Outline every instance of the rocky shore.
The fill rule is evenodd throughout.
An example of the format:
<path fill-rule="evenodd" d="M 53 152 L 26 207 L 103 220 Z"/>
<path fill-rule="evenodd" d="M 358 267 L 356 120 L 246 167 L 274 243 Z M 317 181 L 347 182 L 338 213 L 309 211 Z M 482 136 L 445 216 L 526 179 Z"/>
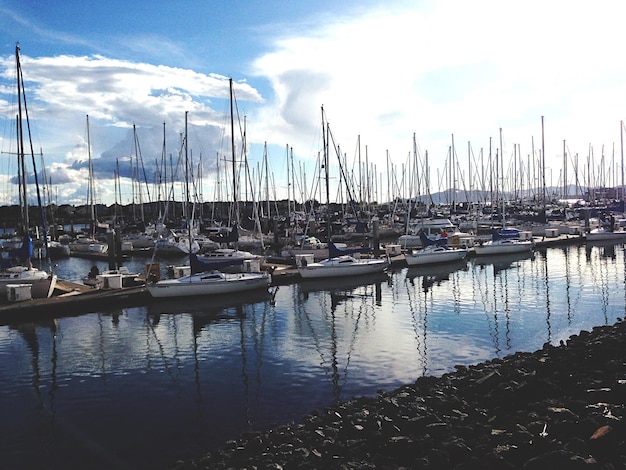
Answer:
<path fill-rule="evenodd" d="M 626 428 L 624 424 L 624 405 L 626 398 L 626 321 L 595 328 L 590 332 L 582 332 L 557 346 L 547 345 L 533 353 L 520 353 L 468 367 L 457 367 L 455 371 L 439 377 L 421 377 L 414 383 L 374 397 L 358 398 L 306 416 L 301 422 L 282 426 L 266 432 L 250 433 L 227 443 L 223 449 L 194 461 L 178 462 L 175 470 L 239 468 L 279 468 L 488 469 L 526 468 L 531 469 L 626 469 Z"/>

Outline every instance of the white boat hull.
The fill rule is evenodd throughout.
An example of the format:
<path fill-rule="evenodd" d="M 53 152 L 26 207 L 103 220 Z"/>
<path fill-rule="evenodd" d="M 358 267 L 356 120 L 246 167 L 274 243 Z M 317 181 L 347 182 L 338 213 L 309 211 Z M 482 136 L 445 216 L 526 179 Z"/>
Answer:
<path fill-rule="evenodd" d="M 477 256 L 519 253 L 530 252 L 534 247 L 534 243 L 529 240 L 507 239 L 500 240 L 494 240 L 475 245 L 474 249 Z"/>
<path fill-rule="evenodd" d="M 152 297 L 161 298 L 182 297 L 208 295 L 225 294 L 242 292 L 269 287 L 271 280 L 271 276 L 267 273 L 241 273 L 231 274 L 215 271 L 195 274 L 174 279 L 163 280 L 146 286 Z"/>
<path fill-rule="evenodd" d="M 97 243 L 99 242 L 89 243 L 80 242 L 78 243 L 71 243 L 69 246 L 70 252 L 79 253 L 103 253 L 103 254 L 108 252 L 108 244 L 104 243 Z"/>
<path fill-rule="evenodd" d="M 247 251 L 236 250 L 232 249 L 219 249 L 212 251 L 197 255 L 199 260 L 205 262 L 215 262 L 238 261 L 257 259 L 261 260 L 263 256 L 256 255 L 251 253 Z"/>
<path fill-rule="evenodd" d="M 187 255 L 189 254 L 189 243 L 186 239 L 181 241 L 177 241 L 158 239 L 155 244 L 155 249 L 158 254 L 167 256 L 168 255 L 174 256 Z M 199 245 L 194 239 L 191 245 L 192 248 L 191 253 L 198 253 L 200 249 Z"/>
<path fill-rule="evenodd" d="M 339 256 L 341 257 L 327 259 L 317 263 L 310 263 L 305 266 L 298 266 L 298 271 L 302 278 L 306 279 L 317 278 L 327 278 L 332 277 L 361 275 L 382 272 L 387 268 L 389 263 L 387 259 L 355 259 L 350 256 Z"/>
<path fill-rule="evenodd" d="M 613 231 L 601 229 L 593 229 L 585 235 L 587 241 L 607 241 L 616 240 L 614 241 L 626 240 L 626 231 L 620 230 Z"/>
<path fill-rule="evenodd" d="M 462 260 L 467 256 L 467 249 L 449 249 L 438 247 L 428 247 L 423 249 L 414 251 L 410 253 L 405 254 L 405 259 L 408 266 L 416 266 L 441 263 L 449 263 Z"/>

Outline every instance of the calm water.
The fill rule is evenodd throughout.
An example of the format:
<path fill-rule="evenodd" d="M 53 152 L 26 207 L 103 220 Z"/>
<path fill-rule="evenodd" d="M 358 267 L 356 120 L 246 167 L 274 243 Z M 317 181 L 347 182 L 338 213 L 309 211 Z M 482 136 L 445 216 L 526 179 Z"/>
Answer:
<path fill-rule="evenodd" d="M 47 322 L 0 326 L 0 454 L 3 468 L 128 468 L 166 469 L 178 459 L 197 457 L 248 430 L 261 429 L 295 420 L 332 402 L 392 389 L 424 375 L 440 375 L 458 364 L 471 364 L 520 351 L 533 351 L 547 342 L 556 344 L 581 330 L 612 323 L 625 315 L 624 247 L 596 245 L 543 250 L 525 258 L 477 260 L 436 269 L 400 269 L 382 277 L 280 286 L 273 297 L 257 294 L 228 303 L 206 300 L 167 302 L 141 307 L 95 312 L 76 317 L 62 317 Z M 59 262 L 58 271 L 61 278 L 78 279 L 89 271 L 92 261 L 73 259 Z M 145 259 L 127 263 L 132 268 L 143 270 Z"/>

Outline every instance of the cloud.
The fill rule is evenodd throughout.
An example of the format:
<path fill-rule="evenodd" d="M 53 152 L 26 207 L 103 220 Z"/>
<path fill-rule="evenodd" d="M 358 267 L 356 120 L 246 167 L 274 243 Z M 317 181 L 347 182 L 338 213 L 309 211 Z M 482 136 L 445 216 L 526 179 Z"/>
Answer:
<path fill-rule="evenodd" d="M 277 168 L 285 145 L 292 146 L 296 158 L 312 166 L 321 149 L 320 109 L 323 105 L 334 136 L 344 152 L 356 152 L 357 138 L 380 172 L 390 161 L 399 167 L 407 161 L 415 134 L 421 152 L 429 150 L 432 182 L 445 168 L 453 134 L 459 161 L 465 160 L 468 144 L 478 153 L 503 133 L 504 155 L 510 159 L 517 144 L 525 156 L 540 150 L 541 116 L 545 116 L 547 162 L 556 176 L 561 165 L 564 139 L 569 152 L 586 157 L 594 146 L 596 155 L 619 140 L 618 125 L 626 105 L 626 91 L 620 82 L 626 67 L 620 60 L 621 22 L 626 6 L 612 1 L 592 5 L 581 2 L 541 2 L 532 0 L 514 5 L 488 1 L 394 2 L 346 13 L 339 12 L 259 28 L 264 48 L 251 63 L 239 66 L 252 71 L 249 78 L 235 83 L 239 120 L 237 146 L 241 153 L 240 132 L 246 114 L 246 135 L 250 159 L 259 159 L 267 142 L 272 162 Z M 66 174 L 58 170 L 58 178 L 76 178 L 85 169 L 86 115 L 90 116 L 93 165 L 103 189 L 110 196 L 117 164 L 123 176 L 129 174 L 136 152 L 133 125 L 140 145 L 141 173 L 152 179 L 162 170 L 163 123 L 166 123 L 166 156 L 179 157 L 185 112 L 189 111 L 190 146 L 195 162 L 201 153 L 207 174 L 216 169 L 217 159 L 230 155 L 228 112 L 228 76 L 197 72 L 192 69 L 115 59 L 100 55 L 78 56 L 62 55 L 51 57 L 22 57 L 30 109 L 37 125 L 35 135 L 43 144 L 47 162 L 66 166 Z M 109 45 L 122 41 L 152 57 L 165 50 L 180 63 L 198 63 L 175 42 L 164 40 L 162 44 L 148 35 L 113 39 Z M 0 108 L 10 117 L 13 58 L 0 58 Z M 285 188 L 284 175 L 277 175 L 277 186 Z M 106 51 L 100 43 L 89 50 Z"/>
<path fill-rule="evenodd" d="M 54 147 L 46 149 L 46 162 L 67 165 L 67 172 L 50 172 L 51 184 L 64 184 L 72 173 L 88 167 L 87 141 L 91 141 L 93 173 L 103 183 L 113 183 L 119 161 L 121 175 L 128 176 L 129 159 L 140 161 L 141 171 L 133 171 L 133 175 L 153 183 L 162 163 L 164 136 L 167 143 L 166 155 L 174 154 L 174 164 L 179 155 L 186 111 L 188 112 L 189 147 L 198 162 L 202 153 L 207 174 L 214 168 L 216 155 L 226 154 L 224 136 L 229 96 L 229 78 L 216 74 L 202 74 L 186 69 L 116 60 L 98 56 L 82 57 L 64 56 L 33 58 L 22 56 L 21 60 L 28 94 L 31 119 L 37 130 L 36 134 L 41 141 L 56 142 Z M 244 82 L 234 82 L 237 101 L 259 103 L 263 101 L 258 91 Z M 5 58 L 0 60 L 3 78 L 11 79 L 14 62 L 12 58 Z M 3 102 L 3 113 L 10 116 L 16 113 L 7 109 L 15 100 L 10 99 L 11 87 L 5 86 L 0 91 L 7 95 Z M 185 175 L 180 171 L 168 177 L 178 180 Z M 87 128 L 87 114 L 91 123 Z M 70 144 L 73 150 L 66 151 Z"/>
<path fill-rule="evenodd" d="M 371 10 L 357 17 L 341 18 L 277 38 L 271 50 L 261 55 L 254 63 L 253 73 L 270 81 L 276 94 L 258 118 L 263 133 L 290 143 L 298 151 L 306 154 L 318 126 L 319 107 L 324 105 L 334 132 L 345 148 L 352 148 L 358 136 L 369 149 L 370 158 L 383 164 L 388 149 L 394 162 L 399 165 L 411 150 L 411 137 L 415 132 L 423 148 L 429 151 L 432 167 L 444 168 L 453 133 L 461 154 L 469 141 L 476 149 L 488 147 L 490 137 L 496 140 L 502 128 L 505 154 L 510 159 L 516 144 L 520 144 L 524 155 L 530 154 L 534 138 L 536 153 L 540 148 L 541 116 L 545 116 L 546 156 L 556 175 L 561 164 L 563 140 L 567 140 L 572 151 L 586 154 L 590 141 L 599 147 L 619 140 L 618 125 L 626 105 L 626 90 L 619 82 L 625 71 L 620 56 L 620 21 L 626 9 L 621 2 L 609 2 L 593 6 L 580 2 L 525 2 L 513 5 L 494 1 L 466 2 L 443 1 L 422 4 L 406 3 Z"/>

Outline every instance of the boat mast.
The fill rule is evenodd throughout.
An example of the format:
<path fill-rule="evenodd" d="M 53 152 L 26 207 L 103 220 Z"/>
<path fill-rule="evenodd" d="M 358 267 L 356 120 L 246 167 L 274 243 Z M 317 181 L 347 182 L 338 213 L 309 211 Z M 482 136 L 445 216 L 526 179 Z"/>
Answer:
<path fill-rule="evenodd" d="M 27 184 L 25 168 L 25 153 L 23 126 L 22 111 L 22 102 L 23 104 L 23 112 L 26 117 L 26 123 L 34 176 L 36 188 L 38 206 L 40 210 L 41 220 L 41 225 L 43 232 L 44 244 L 49 264 L 50 264 L 50 256 L 48 246 L 48 237 L 44 207 L 43 207 L 36 167 L 35 156 L 33 147 L 26 103 L 26 96 L 23 87 L 23 77 L 19 55 L 19 44 L 16 44 L 16 61 L 17 73 L 18 95 L 18 119 L 19 139 L 18 158 L 21 162 L 23 207 L 24 213 L 23 219 L 24 227 L 24 236 L 30 240 L 29 227 L 29 215 L 27 195 Z M 31 266 L 31 256 L 29 249 L 28 260 L 28 265 Z"/>
<path fill-rule="evenodd" d="M 288 227 L 291 223 L 291 188 L 290 173 L 289 150 L 289 146 L 287 143 L 286 147 L 286 151 L 287 163 L 286 167 L 287 173 L 287 197 Z"/>
<path fill-rule="evenodd" d="M 93 167 L 91 154 L 90 131 L 89 120 L 89 116 L 86 115 L 87 134 L 88 154 L 88 203 L 90 207 L 91 226 L 90 230 L 92 238 L 95 234 L 95 230 L 96 218 L 94 200 L 94 186 Z"/>
<path fill-rule="evenodd" d="M 543 206 L 544 211 L 546 207 L 546 191 L 545 168 L 545 150 L 544 127 L 544 116 L 541 116 L 541 128 L 542 134 L 541 147 L 542 145 L 541 154 L 542 161 L 541 163 L 542 171 L 541 169 L 542 177 L 542 187 L 543 194 L 542 198 Z"/>
<path fill-rule="evenodd" d="M 232 164 L 233 180 L 232 184 L 233 186 L 233 201 L 234 217 L 235 223 L 238 223 L 239 219 L 237 197 L 237 175 L 236 168 L 235 147 L 234 124 L 233 92 L 233 81 L 231 77 L 229 80 L 230 109 L 231 141 Z"/>
<path fill-rule="evenodd" d="M 624 201 L 624 121 L 619 121 L 619 126 L 620 150 L 622 164 L 622 205 Z M 623 208 L 622 211 L 624 210 Z"/>
<path fill-rule="evenodd" d="M 502 211 L 501 218 L 502 216 L 502 228 L 505 229 L 505 183 L 504 160 L 503 155 L 502 132 L 502 127 L 499 130 L 499 141 L 500 145 L 499 149 L 500 155 L 500 162 L 501 184 Z"/>
<path fill-rule="evenodd" d="M 185 133 L 184 142 L 185 164 L 185 212 L 187 220 L 188 237 L 189 247 L 189 255 L 191 258 L 192 252 L 192 242 L 193 238 L 192 231 L 192 218 L 190 214 L 190 210 L 189 205 L 190 201 L 189 192 L 189 169 L 188 146 L 188 111 L 185 111 Z"/>
<path fill-rule="evenodd" d="M 331 231 L 332 223 L 331 225 L 330 202 L 329 177 L 329 171 L 328 144 L 329 146 L 328 137 L 328 125 L 326 122 L 325 124 L 324 109 L 322 105 L 322 125 L 323 147 L 323 164 L 325 171 L 326 192 L 327 212 L 326 219 L 327 217 L 327 241 L 330 247 L 331 239 Z"/>
<path fill-rule="evenodd" d="M 18 153 L 19 177 L 19 189 L 20 204 L 22 212 L 22 227 L 23 235 L 28 234 L 29 220 L 28 203 L 27 198 L 26 183 L 25 160 L 25 152 L 22 115 L 22 88 L 21 75 L 20 51 L 19 44 L 16 44 L 15 54 L 16 58 L 17 85 L 18 101 L 18 113 L 16 122 L 17 128 L 18 144 L 17 155 Z"/>

